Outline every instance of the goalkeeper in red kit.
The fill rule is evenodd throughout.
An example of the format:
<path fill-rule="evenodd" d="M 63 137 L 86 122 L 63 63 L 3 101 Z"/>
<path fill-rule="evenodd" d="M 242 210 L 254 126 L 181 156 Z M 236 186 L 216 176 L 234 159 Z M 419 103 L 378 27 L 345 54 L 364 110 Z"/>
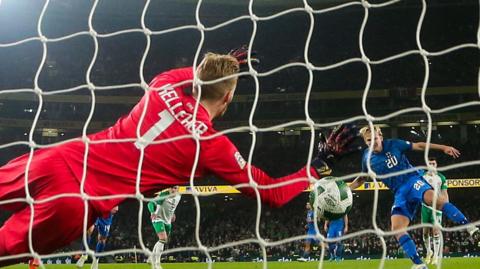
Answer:
<path fill-rule="evenodd" d="M 129 114 L 119 119 L 113 126 L 95 134 L 88 135 L 88 139 L 72 141 L 53 147 L 35 150 L 27 170 L 28 154 L 19 157 L 0 167 L 0 209 L 14 212 L 0 229 L 0 266 L 23 261 L 29 257 L 11 259 L 9 255 L 27 254 L 33 251 L 40 254 L 50 253 L 79 238 L 84 231 L 84 213 L 88 210 L 86 227 L 90 227 L 96 218 L 107 216 L 112 209 L 126 198 L 98 198 L 113 195 L 136 195 L 137 170 L 141 169 L 139 176 L 139 191 L 146 196 L 151 196 L 155 191 L 172 186 L 188 184 L 198 146 L 199 156 L 194 175 L 198 179 L 208 174 L 214 174 L 232 184 L 249 183 L 249 168 L 254 182 L 262 187 L 292 180 L 286 185 L 258 189 L 262 202 L 278 208 L 298 195 L 309 186 L 307 167 L 285 177 L 273 178 L 254 166 L 249 167 L 228 137 L 217 133 L 211 121 L 223 115 L 234 96 L 240 66 L 246 64 L 248 50 L 244 47 L 225 55 L 207 53 L 195 71 L 198 78 L 205 82 L 230 77 L 215 83 L 192 87 L 194 72 L 192 67 L 171 70 L 157 75 L 149 85 L 150 89 Z M 320 142 L 319 152 L 310 165 L 310 173 L 315 179 L 329 173 L 333 161 L 348 151 L 356 131 L 354 127 L 344 125 L 333 131 L 328 140 Z M 33 249 L 29 249 L 30 204 L 17 199 L 26 198 L 26 186 L 31 197 L 35 200 L 33 216 L 31 233 Z M 254 187 L 244 187 L 239 190 L 246 195 L 255 197 Z M 90 198 L 85 204 L 81 194 L 81 181 L 84 180 L 83 192 Z M 197 99 L 199 103 L 195 120 L 193 115 Z M 200 136 L 198 145 L 192 134 Z"/>

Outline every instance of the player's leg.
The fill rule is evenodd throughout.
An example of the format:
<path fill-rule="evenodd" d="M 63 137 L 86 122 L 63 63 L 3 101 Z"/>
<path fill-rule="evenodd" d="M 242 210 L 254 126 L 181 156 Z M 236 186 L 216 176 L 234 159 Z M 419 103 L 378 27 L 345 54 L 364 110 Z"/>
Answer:
<path fill-rule="evenodd" d="M 404 229 L 408 227 L 410 221 L 414 219 L 418 207 L 422 202 L 425 193 L 432 191 L 432 187 L 421 177 L 413 177 L 400 189 L 396 192 L 394 205 L 392 208 L 392 229 Z M 415 268 L 428 268 L 423 263 L 417 251 L 416 245 L 410 236 L 405 232 L 396 235 L 397 239 L 407 255 L 409 256 L 416 266 Z"/>
<path fill-rule="evenodd" d="M 433 231 L 433 239 L 434 251 L 432 260 L 432 264 L 436 265 L 441 254 L 441 245 L 440 231 L 436 228 L 434 228 Z"/>
<path fill-rule="evenodd" d="M 28 159 L 28 153 L 15 159 L 0 167 L 0 202 L 5 202 L 0 205 L 0 210 L 8 211 L 14 214 L 23 210 L 29 206 L 26 202 L 6 202 L 13 199 L 26 198 L 25 185 L 25 176 L 26 166 Z M 9 255 L 10 250 L 6 248 L 10 245 L 12 239 L 6 231 L 5 225 L 11 220 L 7 219 L 2 225 L 3 225 L 0 229 L 0 266 L 14 263 L 27 261 L 30 258 L 22 258 L 15 260 L 6 261 L 1 259 Z M 30 181 L 34 178 L 31 174 L 29 176 Z M 30 192 L 33 189 L 29 188 Z M 32 166 L 34 164 L 32 160 Z"/>
<path fill-rule="evenodd" d="M 106 246 L 106 244 L 108 237 L 108 232 L 102 234 L 100 231 L 102 229 L 99 229 L 99 233 L 97 240 L 96 251 L 96 253 L 100 253 L 104 251 Z"/>
<path fill-rule="evenodd" d="M 440 233 L 441 233 L 440 229 L 437 228 L 433 228 L 432 230 L 433 238 L 434 252 L 433 257 L 432 264 L 437 264 L 438 262 L 438 260 L 442 254 L 442 245 Z M 442 215 L 444 215 L 440 212 L 436 212 L 435 216 L 437 221 L 441 226 L 442 223 Z"/>
<path fill-rule="evenodd" d="M 336 257 L 336 254 L 337 242 L 329 242 L 328 245 L 329 252 L 330 258 L 329 256 L 329 261 L 334 261 Z M 329 226 L 327 232 L 327 238 L 330 239 L 334 239 L 336 235 L 334 228 L 331 226 Z"/>
<path fill-rule="evenodd" d="M 91 225 L 87 230 L 87 234 L 86 236 L 88 246 L 89 248 L 92 244 L 92 237 L 95 227 L 95 225 Z"/>
<path fill-rule="evenodd" d="M 82 235 L 84 213 L 85 209 L 83 199 L 76 197 L 63 197 L 51 201 L 34 204 L 33 225 L 31 231 L 33 251 L 42 254 L 50 253 L 57 249 L 67 245 Z M 30 164 L 28 179 L 28 187 L 30 195 L 37 201 L 49 198 L 55 195 L 70 193 L 80 194 L 80 185 L 65 162 L 56 150 L 42 149 L 35 152 Z M 29 241 L 30 206 L 24 203 L 16 203 L 0 206 L 3 209 L 16 211 L 0 228 L 0 266 L 28 260 L 28 257 L 16 259 L 1 260 L 7 256 L 30 252 Z M 25 170 L 29 155 L 24 155 L 0 167 L 0 201 L 16 198 L 25 198 Z M 90 209 L 89 216 L 93 215 Z"/>
<path fill-rule="evenodd" d="M 341 241 L 337 241 L 335 245 L 336 245 L 335 248 L 335 261 L 339 262 L 340 261 L 342 260 L 343 254 L 343 243 Z"/>
<path fill-rule="evenodd" d="M 100 253 L 104 251 L 106 246 L 107 238 L 108 240 L 110 227 L 109 225 L 98 224 L 96 227 L 97 227 L 98 234 L 96 248 L 95 253 Z M 92 263 L 91 269 L 97 269 L 99 263 L 100 257 L 94 257 Z"/>
<path fill-rule="evenodd" d="M 66 246 L 81 236 L 83 228 L 84 203 L 81 198 L 66 197 L 57 199 L 47 202 L 34 205 L 34 216 L 32 230 L 32 246 L 34 251 L 43 254 L 51 253 L 57 249 Z M 16 213 L 8 219 L 0 230 L 0 257 L 30 252 L 28 243 L 30 215 L 30 206 Z M 24 261 L 29 258 L 22 258 L 24 259 L 4 260 L 0 261 L 0 266 L 12 264 Z"/>
<path fill-rule="evenodd" d="M 92 235 L 94 231 L 95 227 L 95 225 L 91 225 L 87 230 L 86 238 L 88 247 L 90 248 L 92 243 Z M 82 254 L 78 260 L 76 264 L 77 269 L 78 268 L 82 268 L 87 260 L 88 260 L 88 255 L 86 254 Z M 85 247 L 82 242 L 82 249 L 85 250 Z"/>
<path fill-rule="evenodd" d="M 98 269 L 99 258 L 95 257 L 93 257 L 92 260 L 91 269 Z"/>
<path fill-rule="evenodd" d="M 337 241 L 336 243 L 335 256 L 335 260 L 338 262 L 342 260 L 343 256 L 343 245 L 342 241 Z M 343 227 L 341 227 L 341 229 L 337 231 L 336 230 L 337 236 L 338 237 L 344 236 L 343 235 Z"/>
<path fill-rule="evenodd" d="M 423 240 L 426 252 L 425 261 L 426 265 L 430 263 L 433 255 L 433 253 L 431 245 L 431 238 L 430 234 L 431 232 L 431 228 L 422 228 Z M 430 224 L 431 222 L 431 211 L 429 208 L 422 204 L 421 215 L 421 223 L 424 224 Z"/>
<path fill-rule="evenodd" d="M 95 253 L 100 253 L 104 251 L 106 243 L 107 237 L 102 235 L 100 231 L 104 228 L 100 226 L 99 225 L 98 234 L 96 248 Z M 100 256 L 95 256 L 92 258 L 92 262 L 91 269 L 98 269 L 99 259 L 100 261 Z"/>
<path fill-rule="evenodd" d="M 309 259 L 313 243 L 317 242 L 317 241 L 315 237 L 316 235 L 316 231 L 313 229 L 309 229 L 308 228 L 307 233 L 308 238 L 305 239 L 304 244 L 304 248 L 302 256 L 298 259 L 296 260 L 301 261 L 306 261 Z"/>
<path fill-rule="evenodd" d="M 404 251 L 414 264 L 419 265 L 423 264 L 420 256 L 417 251 L 416 246 L 413 240 L 407 232 L 402 232 L 395 235 L 397 240 Z M 408 217 L 401 215 L 397 214 L 391 216 L 391 225 L 392 231 L 395 231 L 408 228 L 410 221 Z"/>
<path fill-rule="evenodd" d="M 310 249 L 310 254 L 311 256 L 312 252 L 314 252 L 318 251 L 319 247 L 321 247 L 320 242 L 320 240 L 316 238 L 311 240 Z"/>
<path fill-rule="evenodd" d="M 336 253 L 337 243 L 335 242 L 330 242 L 329 244 L 328 242 L 329 256 L 329 261 L 334 261 L 336 258 Z"/>
<path fill-rule="evenodd" d="M 418 188 L 413 187 L 414 181 L 410 184 L 406 184 L 396 192 L 394 199 L 394 204 L 392 207 L 391 225 L 392 231 L 397 231 L 408 227 L 411 219 L 415 216 L 416 209 L 420 202 L 420 199 L 414 197 L 419 196 L 425 191 Z M 414 242 L 407 232 L 401 232 L 395 235 L 395 236 L 400 245 L 413 263 L 419 266 L 423 264 Z M 420 194 L 415 195 L 415 191 L 420 191 Z M 430 189 L 431 187 L 427 184 Z"/>
<path fill-rule="evenodd" d="M 153 251 L 153 263 L 155 268 L 158 268 L 161 260 L 161 253 L 163 252 L 165 245 L 167 242 L 168 237 L 166 224 L 164 222 L 160 221 L 158 222 L 152 222 L 152 224 L 157 235 L 158 239 L 158 240 L 154 246 Z"/>
<path fill-rule="evenodd" d="M 157 235 L 159 239 L 155 245 L 153 251 L 154 259 L 153 259 L 155 267 L 156 268 L 158 267 L 161 261 L 161 255 L 164 250 L 164 248 L 168 238 L 165 232 L 161 232 L 157 234 Z"/>
<path fill-rule="evenodd" d="M 26 154 L 19 157 L 0 167 L 0 201 L 2 202 L 13 199 L 24 198 L 26 197 L 25 186 L 25 179 L 24 177 L 28 155 Z M 24 262 L 28 260 L 30 266 L 34 260 L 27 257 L 17 259 L 1 260 L 11 254 L 12 250 L 10 248 L 11 242 L 13 238 L 10 236 L 11 232 L 9 228 L 10 227 L 14 217 L 17 213 L 25 210 L 29 205 L 24 202 L 14 202 L 12 203 L 4 203 L 0 205 L 0 210 L 3 210 L 13 212 L 13 215 L 3 223 L 3 225 L 0 229 L 0 267 L 3 266 L 20 262 Z"/>
<path fill-rule="evenodd" d="M 299 261 L 303 262 L 307 261 L 310 255 L 311 248 L 311 244 L 313 240 L 312 238 L 307 238 L 306 240 L 305 238 L 303 252 L 300 258 L 297 259 L 297 261 Z M 309 235 L 308 232 L 307 235 Z"/>
<path fill-rule="evenodd" d="M 431 243 L 430 228 L 423 228 L 422 231 L 423 240 L 425 248 L 425 262 L 426 264 L 430 264 L 434 253 L 432 249 Z"/>
<path fill-rule="evenodd" d="M 471 223 L 458 208 L 447 200 L 446 197 L 439 195 L 441 196 L 437 196 L 436 204 L 436 208 L 444 213 L 446 217 L 455 223 L 461 225 L 465 225 Z M 426 191 L 423 196 L 423 200 L 427 205 L 432 206 L 435 194 L 431 188 L 430 190 Z M 467 230 L 472 237 L 476 240 L 480 239 L 480 233 L 478 228 L 472 225 L 467 227 Z"/>
<path fill-rule="evenodd" d="M 26 166 L 28 159 L 28 154 L 19 157 L 0 167 L 0 201 L 4 201 L 12 199 L 22 198 L 26 198 L 25 187 L 25 180 L 24 175 L 26 170 Z M 21 210 L 28 206 L 25 202 L 16 202 L 14 203 L 6 203 L 0 205 L 0 209 L 13 212 L 16 212 Z M 32 175 L 29 175 L 29 179 L 32 180 Z"/>

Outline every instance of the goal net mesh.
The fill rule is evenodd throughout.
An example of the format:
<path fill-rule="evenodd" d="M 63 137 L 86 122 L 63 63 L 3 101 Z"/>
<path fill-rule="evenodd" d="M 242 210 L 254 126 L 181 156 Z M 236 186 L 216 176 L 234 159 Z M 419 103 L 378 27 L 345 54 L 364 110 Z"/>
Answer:
<path fill-rule="evenodd" d="M 381 123 L 395 117 L 409 113 L 424 113 L 426 120 L 426 142 L 430 144 L 433 124 L 432 116 L 443 113 L 480 105 L 480 101 L 474 100 L 433 110 L 426 100 L 426 95 L 430 71 L 429 59 L 466 49 L 480 49 L 480 30 L 477 30 L 476 42 L 459 44 L 436 51 L 428 51 L 422 44 L 422 26 L 429 6 L 427 1 L 418 1 L 421 11 L 416 24 L 416 48 L 373 60 L 364 50 L 364 37 L 370 14 L 376 10 L 390 8 L 401 1 L 353 1 L 317 8 L 308 1 L 304 1 L 297 7 L 282 10 L 267 16 L 261 16 L 255 13 L 253 0 L 249 1 L 244 15 L 222 21 L 214 25 L 208 26 L 203 22 L 201 12 L 204 1 L 200 0 L 196 3 L 194 23 L 158 30 L 150 28 L 146 18 L 154 1 L 144 1 L 138 27 L 107 32 L 97 29 L 94 21 L 103 1 L 94 0 L 88 15 L 88 30 L 73 33 L 55 37 L 46 34 L 45 18 L 53 5 L 62 4 L 57 1 L 45 0 L 42 4 L 38 19 L 36 35 L 5 43 L 0 44 L 0 50 L 32 43 L 39 44 L 37 49 L 41 50 L 41 59 L 37 67 L 32 86 L 23 88 L 12 87 L 0 89 L 0 95 L 12 95 L 26 93 L 36 95 L 38 102 L 36 112 L 26 140 L 0 144 L 0 150 L 20 145 L 30 147 L 30 155 L 25 182 L 28 182 L 28 171 L 31 159 L 35 156 L 34 150 L 52 147 L 72 140 L 67 140 L 56 143 L 40 144 L 34 138 L 34 133 L 37 128 L 45 98 L 74 92 L 87 91 L 90 97 L 90 110 L 82 128 L 82 136 L 76 139 L 88 144 L 87 133 L 96 109 L 98 96 L 102 91 L 132 88 L 142 89 L 146 94 L 150 89 L 144 76 L 146 63 L 150 55 L 152 39 L 160 36 L 187 30 L 196 30 L 200 36 L 195 53 L 193 67 L 200 63 L 207 33 L 219 30 L 245 21 L 251 24 L 251 31 L 248 46 L 250 50 L 254 49 L 258 26 L 262 22 L 280 19 L 291 14 L 304 14 L 308 18 L 304 26 L 308 29 L 302 56 L 295 61 L 261 72 L 249 64 L 249 70 L 241 74 L 248 76 L 254 81 L 254 100 L 248 119 L 248 125 L 225 129 L 220 133 L 250 132 L 252 139 L 248 163 L 252 162 L 257 134 L 264 132 L 270 132 L 301 125 L 310 131 L 309 164 L 315 153 L 315 129 L 337 126 L 341 123 L 366 122 L 372 129 L 374 124 Z M 313 120 L 310 111 L 313 80 L 317 71 L 326 71 L 346 66 L 355 63 L 364 65 L 366 80 L 361 100 L 362 114 L 325 123 Z M 419 106 L 405 108 L 395 112 L 380 116 L 373 116 L 367 108 L 367 101 L 371 87 L 373 67 L 394 62 L 413 55 L 421 57 L 424 66 Z M 305 89 L 304 100 L 304 117 L 300 120 L 285 122 L 267 127 L 256 126 L 253 119 L 261 91 L 260 79 L 293 67 L 306 69 L 308 76 L 308 84 Z M 359 33 L 357 46 L 361 56 L 346 59 L 326 65 L 314 64 L 311 58 L 311 48 L 312 38 L 318 26 L 316 20 L 320 16 L 353 7 L 363 9 L 363 18 L 358 28 Z M 127 37 L 131 35 L 143 35 L 144 48 L 138 70 L 140 80 L 136 83 L 97 85 L 91 76 L 101 48 L 100 43 L 115 37 Z M 41 73 L 48 68 L 49 46 L 62 43 L 80 37 L 90 38 L 93 49 L 84 77 L 84 82 L 65 89 L 53 90 L 43 89 L 40 81 Z M 181 246 L 167 249 L 163 254 L 191 251 L 202 253 L 206 258 L 209 268 L 213 267 L 211 253 L 224 249 L 249 244 L 259 245 L 263 268 L 268 268 L 267 248 L 274 247 L 306 239 L 306 235 L 284 238 L 277 241 L 272 241 L 262 237 L 260 227 L 262 208 L 258 188 L 271 188 L 276 186 L 257 186 L 251 177 L 249 184 L 234 187 L 251 187 L 256 190 L 257 198 L 255 233 L 253 238 L 221 244 L 216 246 L 205 246 L 200 237 L 200 225 L 202 213 L 199 199 L 203 194 L 195 190 L 194 172 L 199 156 L 197 151 L 190 181 L 190 189 L 196 206 L 195 229 L 196 246 Z M 375 189 L 371 219 L 373 228 L 354 232 L 335 239 L 326 239 L 316 224 L 317 238 L 324 242 L 338 241 L 365 235 L 374 235 L 380 240 L 383 252 L 379 268 L 383 268 L 387 253 L 386 236 L 392 236 L 394 232 L 381 229 L 377 224 L 378 189 Z M 116 249 L 99 254 L 89 247 L 86 253 L 92 256 L 101 256 L 125 253 L 140 253 L 151 255 L 151 251 L 144 242 L 142 233 L 142 216 L 144 209 L 143 203 L 149 200 L 140 191 L 141 174 L 139 170 L 137 181 L 137 193 L 126 198 L 137 199 L 140 209 L 138 213 L 138 232 L 140 248 Z M 1 260 L 25 257 L 32 257 L 45 259 L 78 254 L 80 250 L 43 255 L 39 255 L 34 248 L 30 232 L 29 237 L 30 252 L 12 256 L 0 257 Z M 29 203 L 33 217 L 33 205 L 64 197 L 60 195 L 40 200 L 33 199 L 27 186 L 26 191 L 27 195 L 22 199 L 0 201 L 0 204 L 19 202 Z M 480 164 L 480 160 L 472 160 L 442 167 L 441 171 Z M 79 195 L 85 202 L 84 231 L 87 227 L 88 201 L 93 198 L 83 192 Z M 369 167 L 369 174 L 376 182 L 390 175 L 376 176 Z M 462 230 L 466 228 L 458 226 L 441 229 L 447 232 Z M 343 179 L 351 179 L 359 175 L 368 175 L 358 173 L 340 177 Z M 0 11 L 10 1 L 4 0 L 0 2 Z M 415 225 L 408 228 L 408 231 L 427 226 Z M 429 149 L 424 154 L 425 163 L 428 163 Z M 326 247 L 322 244 L 321 257 L 326 253 Z M 200 136 L 192 135 L 199 146 Z M 94 199 L 110 199 L 115 197 L 95 197 Z M 323 258 L 318 263 L 319 268 L 323 268 Z M 88 174 L 86 162 L 83 170 Z M 86 233 L 82 243 L 86 245 Z M 432 169 L 432 167 L 420 166 L 421 168 Z M 114 143 L 119 141 L 102 141 L 109 143 Z M 139 163 L 140 168 L 143 160 L 143 155 Z M 32 227 L 33 219 L 27 224 Z M 359 210 L 354 203 L 353 210 Z M 477 86 L 478 98 L 480 91 Z"/>

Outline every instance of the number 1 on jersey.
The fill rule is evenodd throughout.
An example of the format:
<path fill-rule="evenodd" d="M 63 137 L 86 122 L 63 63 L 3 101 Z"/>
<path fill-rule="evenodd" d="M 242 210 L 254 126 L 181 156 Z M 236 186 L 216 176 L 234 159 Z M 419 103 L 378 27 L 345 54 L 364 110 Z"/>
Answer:
<path fill-rule="evenodd" d="M 149 145 L 150 144 L 164 131 L 173 123 L 175 119 L 174 118 L 167 110 L 164 110 L 158 114 L 160 118 L 141 138 L 135 142 L 135 146 L 139 149 L 143 148 Z"/>

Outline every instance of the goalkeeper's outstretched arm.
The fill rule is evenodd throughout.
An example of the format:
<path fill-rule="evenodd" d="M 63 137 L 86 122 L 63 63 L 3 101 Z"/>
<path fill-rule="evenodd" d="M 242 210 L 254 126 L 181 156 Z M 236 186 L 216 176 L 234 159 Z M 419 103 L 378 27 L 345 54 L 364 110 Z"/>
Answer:
<path fill-rule="evenodd" d="M 198 174 L 204 174 L 210 172 L 219 176 L 232 184 L 251 183 L 249 187 L 240 188 L 241 192 L 251 196 L 255 196 L 255 187 L 259 191 L 262 201 L 272 206 L 279 207 L 286 203 L 299 194 L 308 187 L 311 179 L 319 178 L 324 175 L 330 174 L 334 160 L 349 151 L 351 143 L 357 135 L 356 127 L 349 125 L 344 125 L 331 132 L 329 137 L 320 142 L 318 154 L 311 164 L 290 175 L 274 179 L 261 170 L 253 166 L 249 166 L 229 139 L 223 135 L 210 139 L 202 141 L 199 162 L 199 170 L 203 170 Z M 210 81 L 228 77 L 222 81 L 209 84 L 204 84 L 200 87 L 193 85 L 192 96 L 199 101 L 207 113 L 211 121 L 223 115 L 232 101 L 237 83 L 237 79 L 234 75 L 244 66 L 248 63 L 249 56 L 248 48 L 244 46 L 233 51 L 228 55 L 223 55 L 207 53 L 195 71 L 198 78 L 203 81 Z M 186 82 L 184 86 L 191 86 L 188 82 L 193 76 L 193 68 L 185 68 L 163 73 L 155 78 L 150 85 L 166 85 Z"/>
<path fill-rule="evenodd" d="M 294 173 L 280 178 L 273 178 L 260 169 L 252 165 L 248 166 L 246 162 L 231 141 L 225 135 L 206 142 L 200 159 L 204 161 L 205 168 L 210 172 L 217 175 L 232 184 L 250 183 L 249 170 L 250 170 L 253 185 L 258 185 L 261 201 L 275 207 L 280 207 L 298 195 L 303 191 L 308 188 L 310 183 L 306 166 Z M 356 136 L 356 130 L 354 126 L 341 126 L 333 131 L 328 140 L 320 141 L 319 152 L 310 165 L 310 175 L 315 179 L 317 179 L 330 174 L 335 160 L 345 154 L 351 152 L 350 146 Z M 241 187 L 240 191 L 249 196 L 255 197 L 255 192 L 253 187 Z"/>

